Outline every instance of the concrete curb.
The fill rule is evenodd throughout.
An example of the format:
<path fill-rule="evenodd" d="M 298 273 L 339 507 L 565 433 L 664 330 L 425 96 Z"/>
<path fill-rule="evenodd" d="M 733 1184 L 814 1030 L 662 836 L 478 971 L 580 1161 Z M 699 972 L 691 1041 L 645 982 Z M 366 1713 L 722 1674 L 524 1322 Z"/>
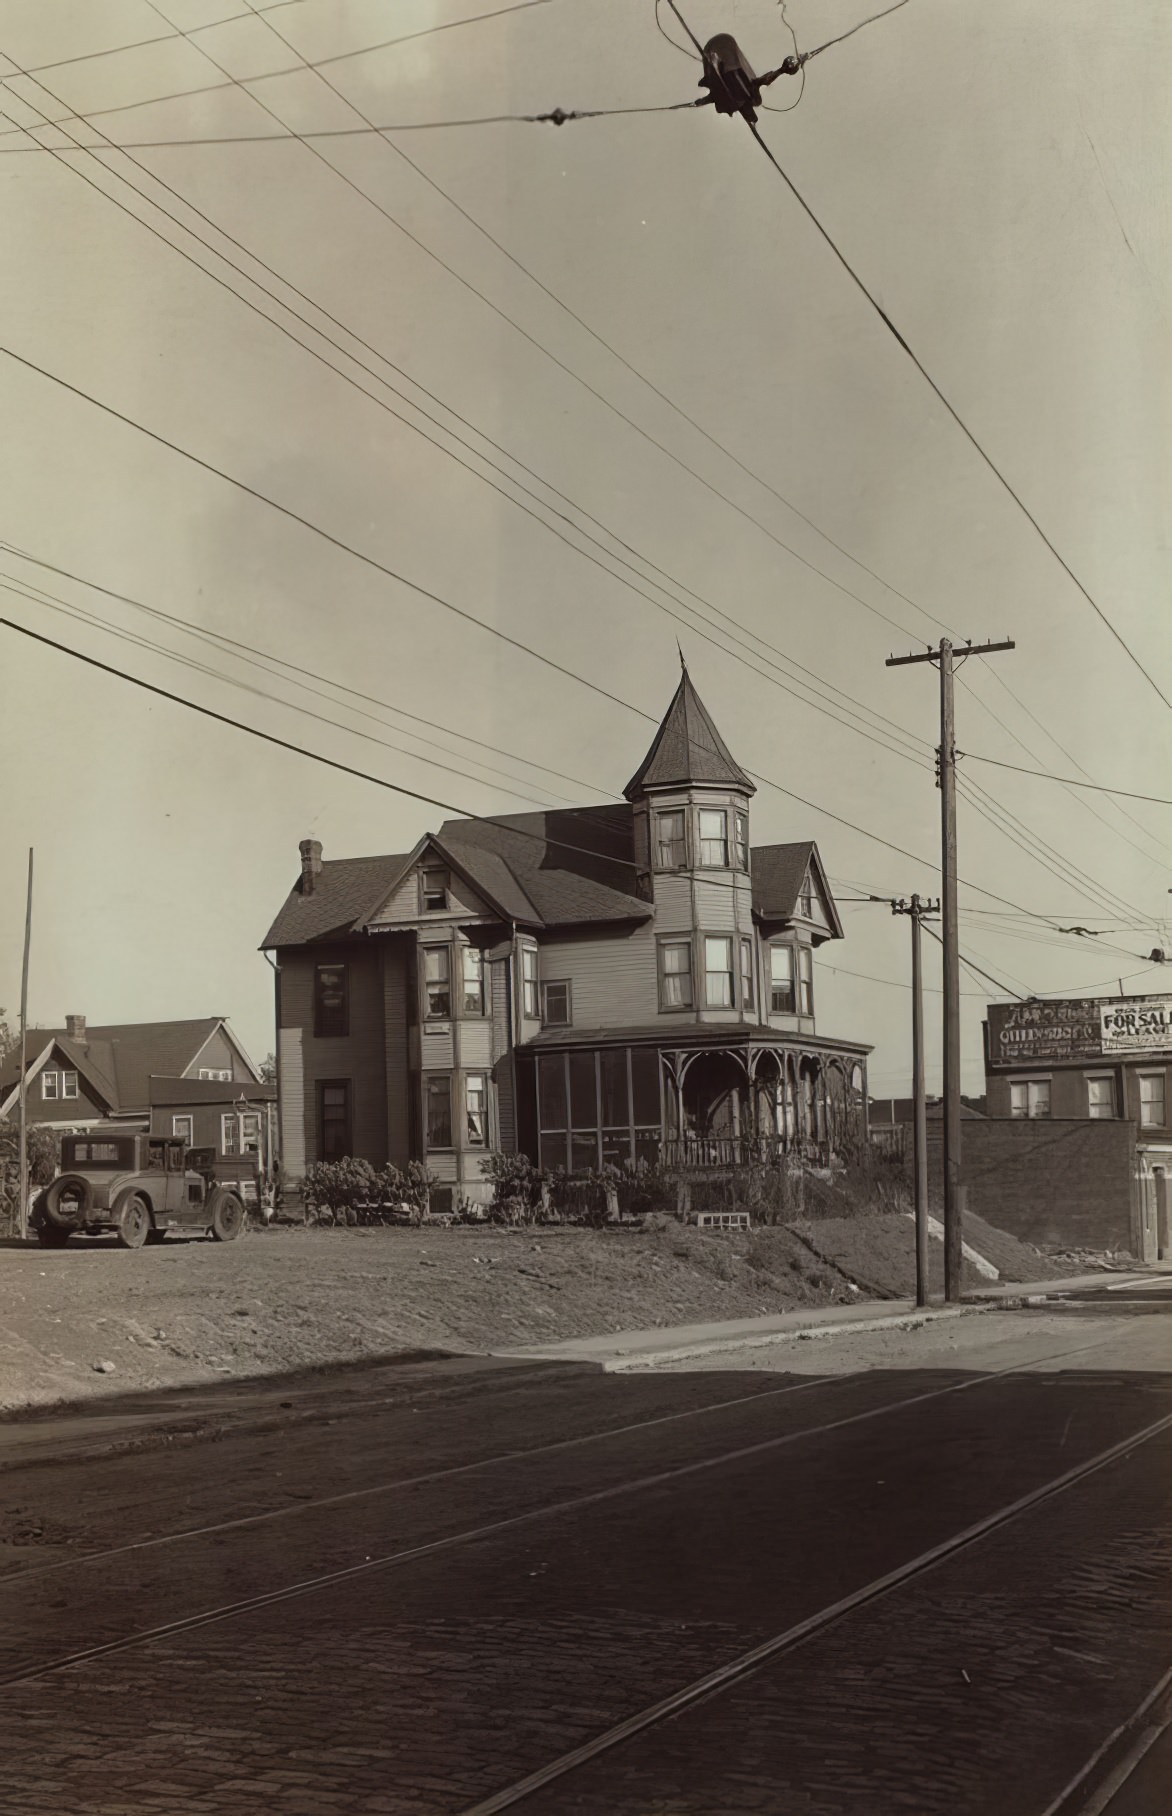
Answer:
<path fill-rule="evenodd" d="M 890 1329 L 915 1330 L 927 1324 L 995 1310 L 996 1301 L 950 1307 L 931 1308 L 862 1320 L 804 1327 L 780 1331 L 724 1337 L 669 1349 L 613 1356 L 601 1359 L 599 1365 L 604 1373 L 626 1372 L 716 1354 L 802 1341 L 823 1340 L 856 1333 Z"/>

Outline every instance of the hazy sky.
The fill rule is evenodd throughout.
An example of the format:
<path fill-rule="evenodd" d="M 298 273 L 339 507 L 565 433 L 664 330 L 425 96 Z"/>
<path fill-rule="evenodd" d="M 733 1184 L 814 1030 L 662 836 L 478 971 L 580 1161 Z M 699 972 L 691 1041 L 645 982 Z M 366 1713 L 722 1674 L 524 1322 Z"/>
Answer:
<path fill-rule="evenodd" d="M 295 0 L 254 18 L 240 0 L 0 0 L 0 542 L 261 654 L 235 653 L 4 551 L 3 578 L 213 669 L 209 675 L 47 604 L 0 592 L 4 616 L 244 722 L 475 813 L 608 797 L 638 764 L 677 680 L 677 635 L 698 688 L 739 760 L 759 777 L 753 841 L 816 838 L 839 895 L 937 893 L 936 681 L 928 667 L 886 671 L 884 657 L 941 635 L 1016 638 L 1016 652 L 966 666 L 957 700 L 961 750 L 1141 792 L 1172 795 L 1171 715 L 934 398 L 739 122 L 701 111 L 370 134 L 349 100 L 377 126 L 690 100 L 699 72 L 656 31 L 652 0 L 558 0 L 436 32 L 509 0 Z M 1166 0 L 913 0 L 810 64 L 800 106 L 761 129 L 798 188 L 1155 681 L 1172 695 L 1169 312 L 1172 20 Z M 18 1000 L 25 849 L 37 847 L 31 1018 L 48 1024 L 81 1010 L 94 1022 L 226 1013 L 256 1057 L 272 1047 L 272 974 L 256 947 L 296 873 L 298 840 L 318 836 L 328 857 L 408 849 L 445 815 L 209 721 L 3 630 L 1 1004 Z M 959 851 L 963 890 L 962 950 L 1020 993 L 1159 989 L 1168 974 L 1144 965 L 1172 905 L 1172 809 L 1083 793 L 966 760 Z M 845 906 L 846 941 L 823 948 L 817 970 L 819 1031 L 873 1042 L 872 1089 L 909 1088 L 908 926 L 880 906 Z M 775 0 L 687 0 L 696 35 L 731 29 L 758 70 L 779 64 L 792 45 Z M 787 20 L 808 49 L 882 8 L 876 0 L 789 0 Z M 336 546 L 245 487 L 629 704 L 612 702 Z M 19 128 L 73 110 L 97 116 L 77 137 L 132 149 L 53 156 Z M 134 194 L 125 177 L 357 355 L 349 360 Z M 965 1088 L 979 1089 L 983 984 L 965 976 Z M 241 482 L 231 484 L 15 360 L 16 353 Z M 509 498 L 520 498 L 613 573 L 560 542 Z M 336 320 L 320 314 L 246 256 L 254 254 Z M 927 1009 L 936 1089 L 939 996 Z M 295 345 L 293 333 L 380 401 Z M 189 259 L 249 296 L 249 309 Z"/>

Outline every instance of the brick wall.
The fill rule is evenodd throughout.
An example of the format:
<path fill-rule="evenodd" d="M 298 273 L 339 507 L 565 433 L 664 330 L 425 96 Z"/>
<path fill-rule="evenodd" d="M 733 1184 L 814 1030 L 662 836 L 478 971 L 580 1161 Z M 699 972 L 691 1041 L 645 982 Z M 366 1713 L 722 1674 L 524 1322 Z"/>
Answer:
<path fill-rule="evenodd" d="M 1039 1248 L 1137 1251 L 1139 1242 L 1135 1124 L 1123 1121 L 1009 1119 L 965 1122 L 962 1131 L 963 1172 L 969 1209 L 996 1226 Z M 942 1128 L 928 1124 L 929 1164 L 933 1200 L 940 1200 Z"/>

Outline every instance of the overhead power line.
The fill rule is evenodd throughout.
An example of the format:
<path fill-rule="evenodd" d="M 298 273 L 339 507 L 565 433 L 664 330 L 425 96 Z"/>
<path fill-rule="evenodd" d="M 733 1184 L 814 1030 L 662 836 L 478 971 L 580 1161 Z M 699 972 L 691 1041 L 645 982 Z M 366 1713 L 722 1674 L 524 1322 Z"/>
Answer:
<path fill-rule="evenodd" d="M 1164 797 L 1103 785 L 1087 780 L 1056 775 L 1049 772 L 1016 765 L 978 753 L 957 751 L 957 755 L 967 760 L 1058 783 L 1065 787 L 1089 790 L 1121 798 L 1162 805 L 1172 806 L 1172 797 Z"/>

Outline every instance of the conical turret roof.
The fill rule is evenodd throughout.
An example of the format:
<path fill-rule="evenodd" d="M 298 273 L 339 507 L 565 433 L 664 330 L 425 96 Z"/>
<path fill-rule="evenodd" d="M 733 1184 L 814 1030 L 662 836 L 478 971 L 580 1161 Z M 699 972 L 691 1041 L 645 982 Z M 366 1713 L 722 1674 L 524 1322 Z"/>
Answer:
<path fill-rule="evenodd" d="M 755 787 L 732 756 L 697 693 L 684 666 L 679 685 L 645 759 L 623 792 L 632 803 L 649 790 L 692 784 L 728 785 L 746 794 L 754 794 Z"/>

